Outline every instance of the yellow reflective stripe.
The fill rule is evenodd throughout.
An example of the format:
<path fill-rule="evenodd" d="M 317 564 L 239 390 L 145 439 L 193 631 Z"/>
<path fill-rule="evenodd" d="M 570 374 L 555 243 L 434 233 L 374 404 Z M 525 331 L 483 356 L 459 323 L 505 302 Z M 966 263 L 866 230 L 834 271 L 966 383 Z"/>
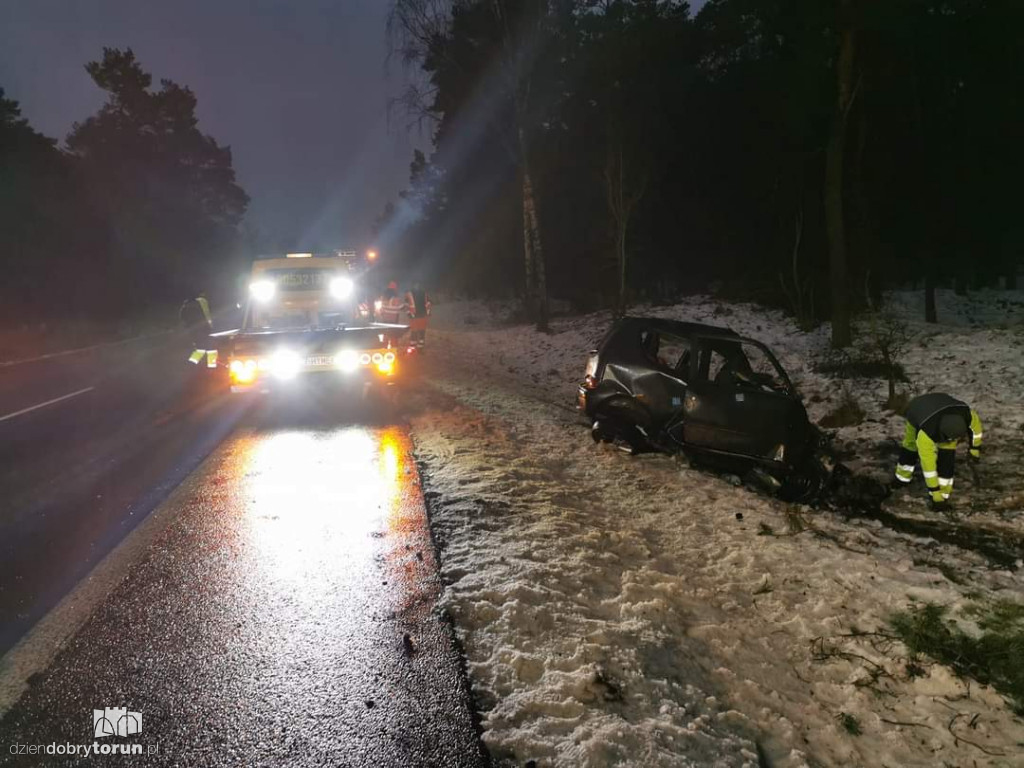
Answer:
<path fill-rule="evenodd" d="M 213 321 L 212 320 L 208 302 L 205 298 L 199 296 L 196 300 L 199 305 L 200 306 L 205 318 L 208 323 Z"/>
<path fill-rule="evenodd" d="M 207 353 L 207 368 L 216 368 L 217 364 L 218 354 L 217 350 L 208 350 Z"/>
<path fill-rule="evenodd" d="M 189 363 L 197 364 L 200 362 L 206 351 L 197 349 L 188 357 Z"/>

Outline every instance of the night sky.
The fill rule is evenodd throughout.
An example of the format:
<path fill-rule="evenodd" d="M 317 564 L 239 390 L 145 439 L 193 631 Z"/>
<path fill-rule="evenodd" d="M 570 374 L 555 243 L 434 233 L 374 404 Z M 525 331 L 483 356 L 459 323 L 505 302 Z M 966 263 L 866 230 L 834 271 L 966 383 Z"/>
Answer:
<path fill-rule="evenodd" d="M 401 88 L 397 65 L 388 72 L 385 30 L 386 0 L 103 0 L 0 0 L 0 83 L 36 129 L 63 142 L 73 122 L 88 117 L 103 103 L 103 94 L 88 78 L 83 64 L 101 58 L 103 46 L 133 49 L 145 71 L 190 87 L 198 98 L 199 129 L 232 148 L 237 177 L 252 199 L 247 219 L 260 233 L 301 248 L 365 245 L 373 220 L 407 180 L 412 144 L 427 144 L 426 137 L 407 134 L 401 113 L 388 122 L 387 97 Z"/>

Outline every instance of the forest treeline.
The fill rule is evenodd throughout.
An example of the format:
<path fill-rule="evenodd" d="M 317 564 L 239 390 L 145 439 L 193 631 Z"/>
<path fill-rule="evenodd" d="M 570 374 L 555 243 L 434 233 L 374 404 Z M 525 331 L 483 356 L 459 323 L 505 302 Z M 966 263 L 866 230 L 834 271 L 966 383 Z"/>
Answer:
<path fill-rule="evenodd" d="M 686 3 L 654 0 L 392 0 L 389 29 L 394 58 L 407 72 L 397 114 L 432 130 L 432 150 L 414 155 L 408 189 L 380 216 L 378 237 L 408 268 L 460 291 L 521 294 L 534 321 L 546 324 L 548 296 L 569 299 L 580 307 L 622 307 L 639 298 L 656 300 L 714 285 L 789 307 L 805 323 L 832 316 L 834 342 L 848 343 L 850 313 L 878 299 L 884 287 L 913 282 L 922 287 L 1014 285 L 1024 241 L 1017 191 L 1024 171 L 1021 132 L 1024 125 L 1024 2 L 1007 0 L 710 0 L 694 15 Z"/>
<path fill-rule="evenodd" d="M 170 320 L 178 303 L 202 290 L 231 289 L 233 259 L 241 258 L 239 226 L 249 198 L 236 182 L 230 150 L 199 130 L 195 114 L 196 98 L 188 88 L 163 79 L 157 89 L 130 50 L 105 49 L 101 60 L 85 65 L 90 77 L 108 96 L 98 113 L 74 125 L 63 146 L 36 131 L 21 114 L 18 103 L 0 92 L 0 287 L 0 319 L 8 329 L 41 322 L 87 320 L 98 324 L 162 313 Z"/>

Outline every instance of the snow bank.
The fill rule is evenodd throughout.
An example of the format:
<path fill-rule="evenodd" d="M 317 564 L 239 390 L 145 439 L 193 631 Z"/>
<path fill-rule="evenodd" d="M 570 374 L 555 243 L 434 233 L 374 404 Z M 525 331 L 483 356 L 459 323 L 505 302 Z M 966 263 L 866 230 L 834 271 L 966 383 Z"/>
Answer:
<path fill-rule="evenodd" d="M 981 558 L 922 539 L 897 535 L 875 523 L 843 520 L 763 498 L 665 456 L 631 457 L 592 443 L 570 407 L 586 354 L 607 329 L 608 315 L 557 320 L 552 336 L 502 323 L 485 305 L 440 307 L 446 329 L 430 331 L 428 360 L 432 387 L 412 424 L 432 508 L 432 524 L 440 549 L 445 603 L 462 640 L 488 746 L 501 763 L 578 766 L 757 766 L 759 746 L 773 765 L 1012 765 L 1024 728 L 992 690 L 965 686 L 937 665 L 912 680 L 898 654 L 858 631 L 877 630 L 912 598 L 956 606 L 977 592 L 1022 593 L 1020 573 L 992 571 Z M 968 322 L 915 330 L 925 342 L 908 354 L 907 371 L 922 390 L 942 387 L 973 401 L 987 420 L 986 438 L 994 450 L 1021 424 L 1020 363 L 1019 328 L 971 331 Z M 780 313 L 698 297 L 676 306 L 634 312 L 726 325 L 770 344 L 821 416 L 837 398 L 837 384 L 812 370 L 827 350 L 827 329 L 801 335 Z M 899 423 L 881 413 L 884 383 L 859 383 L 870 422 L 842 432 L 850 444 L 877 447 Z M 947 728 L 953 710 L 966 713 L 959 728 L 978 715 L 967 737 L 994 755 L 967 744 Z M 969 366 L 934 366 L 938 344 L 951 356 L 970 350 Z M 1003 523 L 1019 525 L 1019 508 L 1010 503 Z M 851 735 L 839 718 L 850 715 L 864 734 Z M 939 568 L 961 574 L 953 584 Z"/>

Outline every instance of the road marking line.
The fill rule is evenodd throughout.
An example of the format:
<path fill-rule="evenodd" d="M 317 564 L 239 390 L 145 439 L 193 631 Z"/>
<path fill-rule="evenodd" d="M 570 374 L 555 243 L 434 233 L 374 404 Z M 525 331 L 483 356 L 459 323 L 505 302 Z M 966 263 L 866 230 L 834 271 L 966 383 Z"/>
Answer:
<path fill-rule="evenodd" d="M 0 362 L 0 368 L 38 362 L 55 358 L 78 354 L 104 348 L 126 345 L 135 342 L 163 337 L 174 333 L 174 331 L 162 331 L 157 333 L 97 344 L 85 347 L 77 348 L 49 353 L 30 358 L 19 359 Z"/>
<path fill-rule="evenodd" d="M 30 412 L 63 401 L 91 391 L 96 387 L 90 386 L 62 396 L 10 413 L 0 417 L 0 422 L 5 421 Z"/>

